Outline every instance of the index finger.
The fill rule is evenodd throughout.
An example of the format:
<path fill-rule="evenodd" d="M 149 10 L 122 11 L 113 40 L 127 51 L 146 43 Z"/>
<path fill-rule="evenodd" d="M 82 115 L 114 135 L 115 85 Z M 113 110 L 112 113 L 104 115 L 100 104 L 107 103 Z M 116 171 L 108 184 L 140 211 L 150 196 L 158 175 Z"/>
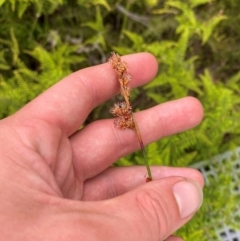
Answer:
<path fill-rule="evenodd" d="M 56 125 L 69 136 L 75 132 L 79 128 L 93 108 L 115 95 L 119 90 L 119 86 L 116 75 L 110 64 L 106 63 L 80 70 L 68 76 L 50 88 L 28 104 L 18 112 L 18 120 L 22 120 L 32 118 L 37 118 L 48 121 Z M 139 86 L 151 80 L 156 74 L 158 67 L 157 62 L 153 55 L 146 53 L 130 54 L 123 57 L 123 60 L 127 62 L 129 71 L 132 74 L 131 87 Z"/>

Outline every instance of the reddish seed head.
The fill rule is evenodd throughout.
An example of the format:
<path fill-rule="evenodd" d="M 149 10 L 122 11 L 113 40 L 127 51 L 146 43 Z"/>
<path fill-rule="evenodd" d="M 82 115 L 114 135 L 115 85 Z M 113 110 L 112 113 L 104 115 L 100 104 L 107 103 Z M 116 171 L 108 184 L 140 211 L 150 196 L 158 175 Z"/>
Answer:
<path fill-rule="evenodd" d="M 109 62 L 116 71 L 118 76 L 120 77 L 123 76 L 124 73 L 127 72 L 127 65 L 125 61 L 123 61 L 119 55 L 113 52 L 111 57 L 110 57 L 108 61 L 109 61 Z"/>
<path fill-rule="evenodd" d="M 119 116 L 124 116 L 125 119 L 129 119 L 131 116 L 132 111 L 131 107 L 127 107 L 129 106 L 125 103 L 127 102 L 120 102 L 116 104 L 115 102 L 114 106 L 110 109 L 110 113 L 111 113 L 115 116 L 121 117 Z"/>
<path fill-rule="evenodd" d="M 135 127 L 134 123 L 132 119 L 132 118 L 128 120 L 127 120 L 122 116 L 118 117 L 114 120 L 114 123 L 117 128 L 124 129 L 134 129 Z"/>
<path fill-rule="evenodd" d="M 133 129 L 136 127 L 135 126 L 132 114 L 132 108 L 129 100 L 131 88 L 128 86 L 130 79 L 131 81 L 131 76 L 127 71 L 127 63 L 123 61 L 119 55 L 115 53 L 112 53 L 112 56 L 109 58 L 109 62 L 116 71 L 121 88 L 121 94 L 124 98 L 125 102 L 121 102 L 116 104 L 110 109 L 110 113 L 111 113 L 118 118 L 116 119 L 115 120 L 115 126 L 121 129 Z"/>

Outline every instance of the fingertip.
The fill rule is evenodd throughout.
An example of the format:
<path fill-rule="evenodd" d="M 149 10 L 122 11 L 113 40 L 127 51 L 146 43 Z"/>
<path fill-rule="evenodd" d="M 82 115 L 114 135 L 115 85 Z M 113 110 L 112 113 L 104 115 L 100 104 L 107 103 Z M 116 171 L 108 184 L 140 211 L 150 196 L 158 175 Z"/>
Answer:
<path fill-rule="evenodd" d="M 189 97 L 185 97 L 185 99 L 188 103 L 188 112 L 193 114 L 189 117 L 191 117 L 191 121 L 193 124 L 194 125 L 198 125 L 202 120 L 204 115 L 204 111 L 203 107 L 201 103 L 197 98 L 190 96 Z"/>
<path fill-rule="evenodd" d="M 158 71 L 158 64 L 157 60 L 153 54 L 146 52 L 142 52 L 140 53 L 136 53 L 128 55 L 123 56 L 124 61 L 126 61 L 129 65 L 129 73 L 132 74 L 133 79 L 135 83 L 139 83 L 137 84 L 133 84 L 135 88 L 135 86 L 140 84 L 144 84 L 148 82 L 153 79 L 156 75 Z M 136 79 L 141 79 L 141 83 L 138 82 L 140 81 Z"/>
<path fill-rule="evenodd" d="M 197 182 L 201 187 L 202 189 L 204 186 L 204 178 L 201 172 L 198 170 L 194 168 L 189 168 L 188 168 L 190 172 L 191 170 L 191 176 L 190 178 Z"/>
<path fill-rule="evenodd" d="M 187 179 L 178 182 L 174 184 L 172 190 L 178 207 L 179 213 L 181 219 L 185 219 L 191 216 L 201 207 L 203 200 L 203 192 L 201 186 L 196 182 L 193 180 Z"/>
<path fill-rule="evenodd" d="M 152 73 L 153 74 L 152 78 L 154 78 L 156 75 L 158 71 L 158 66 L 159 68 L 158 62 L 156 58 L 153 54 L 147 52 L 143 52 L 145 53 L 141 53 L 145 56 L 146 60 L 145 60 L 147 64 L 148 65 L 146 66 L 151 65 Z"/>

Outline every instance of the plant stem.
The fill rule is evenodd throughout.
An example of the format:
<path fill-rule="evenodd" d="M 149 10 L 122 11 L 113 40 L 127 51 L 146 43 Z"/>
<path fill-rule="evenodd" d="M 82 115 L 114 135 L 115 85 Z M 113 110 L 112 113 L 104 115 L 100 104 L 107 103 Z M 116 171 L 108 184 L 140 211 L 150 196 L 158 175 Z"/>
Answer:
<path fill-rule="evenodd" d="M 132 119 L 134 124 L 134 128 L 139 142 L 143 157 L 147 171 L 148 178 L 146 180 L 147 182 L 152 181 L 152 176 L 150 168 L 147 157 L 143 141 L 136 121 L 133 115 L 133 113 L 131 113 Z M 121 92 L 124 93 L 123 96 L 125 100 L 125 101 L 129 108 L 131 107 L 131 105 L 123 87 L 122 83 L 120 81 L 120 84 Z"/>
<path fill-rule="evenodd" d="M 135 131 L 137 135 L 140 146 L 142 153 L 145 164 L 147 171 L 148 178 L 146 179 L 147 183 L 148 181 L 152 181 L 152 176 L 149 164 L 146 153 L 143 141 L 142 140 L 142 139 L 139 128 L 138 127 L 137 123 L 132 113 L 132 118 L 134 123 L 135 129 Z"/>

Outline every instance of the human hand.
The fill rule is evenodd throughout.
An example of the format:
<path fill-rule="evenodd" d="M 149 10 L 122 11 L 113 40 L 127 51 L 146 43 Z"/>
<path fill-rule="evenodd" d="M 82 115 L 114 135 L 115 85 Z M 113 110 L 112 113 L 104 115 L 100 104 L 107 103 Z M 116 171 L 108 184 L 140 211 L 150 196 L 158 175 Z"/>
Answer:
<path fill-rule="evenodd" d="M 178 241 L 182 239 L 170 235 L 189 220 L 201 205 L 202 195 L 203 178 L 198 171 L 188 168 L 151 167 L 154 181 L 145 184 L 145 167 L 108 167 L 119 158 L 139 148 L 138 140 L 133 131 L 123 131 L 115 128 L 112 120 L 98 120 L 77 131 L 92 109 L 117 94 L 119 88 L 114 71 L 108 63 L 97 66 L 84 69 L 72 74 L 53 86 L 13 115 L 0 121 L 0 227 L 1 239 L 5 241 L 16 240 L 20 241 L 35 240 L 85 240 L 89 241 L 98 240 L 136 240 L 141 241 L 159 240 Z M 201 121 L 203 114 L 202 106 L 197 100 L 191 97 L 169 102 L 135 114 L 143 139 L 146 144 L 165 136 L 180 132 L 195 126 Z M 132 87 L 144 84 L 152 79 L 157 71 L 157 63 L 152 55 L 144 53 L 122 57 L 128 64 L 130 73 L 134 76 L 131 82 Z"/>

